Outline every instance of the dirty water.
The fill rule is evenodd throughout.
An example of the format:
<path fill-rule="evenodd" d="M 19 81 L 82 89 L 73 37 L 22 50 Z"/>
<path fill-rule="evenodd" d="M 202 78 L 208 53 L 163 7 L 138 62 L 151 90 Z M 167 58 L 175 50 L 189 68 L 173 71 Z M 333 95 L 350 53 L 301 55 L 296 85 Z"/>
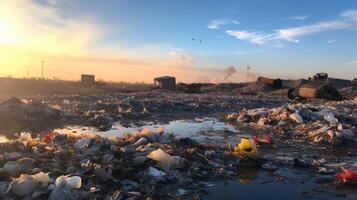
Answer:
<path fill-rule="evenodd" d="M 244 171 L 238 174 L 238 180 L 228 180 L 216 182 L 212 182 L 212 187 L 207 188 L 207 192 L 202 199 L 209 200 L 243 199 L 248 200 L 258 199 L 273 200 L 279 199 L 300 200 L 334 200 L 349 199 L 353 200 L 357 199 L 357 193 L 352 189 L 340 189 L 328 185 L 316 183 L 316 177 L 312 176 L 312 173 L 308 171 L 296 170 L 294 171 L 287 168 L 282 168 L 274 172 L 269 172 L 261 170 L 256 170 Z"/>
<path fill-rule="evenodd" d="M 239 131 L 232 125 L 222 122 L 215 118 L 196 118 L 192 120 L 175 120 L 165 124 L 155 124 L 151 122 L 147 122 L 142 126 L 137 126 L 133 124 L 128 127 L 122 125 L 118 122 L 114 124 L 111 130 L 107 131 L 99 131 L 95 128 L 82 126 L 69 126 L 54 130 L 54 132 L 65 134 L 71 133 L 78 134 L 90 134 L 94 133 L 103 137 L 109 137 L 116 136 L 120 137 L 127 133 L 133 133 L 138 132 L 144 128 L 148 128 L 153 131 L 157 128 L 162 127 L 166 133 L 170 133 L 176 136 L 185 137 L 189 137 L 199 142 L 211 142 L 224 144 L 226 140 L 238 143 L 241 137 L 247 138 L 251 138 L 250 134 Z"/>

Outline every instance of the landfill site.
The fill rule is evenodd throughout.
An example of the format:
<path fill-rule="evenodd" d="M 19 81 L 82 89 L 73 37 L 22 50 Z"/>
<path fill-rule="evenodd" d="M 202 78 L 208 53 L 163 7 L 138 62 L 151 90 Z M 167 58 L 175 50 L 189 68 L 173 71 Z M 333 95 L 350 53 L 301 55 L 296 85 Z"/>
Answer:
<path fill-rule="evenodd" d="M 153 84 L 127 84 L 120 87 L 96 81 L 94 75 L 82 75 L 80 82 L 69 83 L 48 81 L 48 86 L 41 88 L 35 85 L 45 85 L 45 80 L 32 80 L 32 86 L 28 80 L 5 78 L 1 79 L 0 128 L 0 199 L 51 199 L 100 199 L 113 200 L 136 199 L 209 199 L 302 199 L 357 200 L 357 80 L 347 80 L 329 77 L 327 73 L 318 73 L 308 78 L 295 80 L 273 79 L 269 77 L 257 77 L 256 81 L 244 83 L 223 83 L 219 84 L 203 83 L 177 83 L 175 77 L 167 76 L 154 78 Z M 73 84 L 75 89 L 63 92 L 56 89 L 56 84 L 67 85 Z M 11 93 L 17 88 L 11 88 L 4 92 L 14 82 L 18 82 L 20 88 L 28 88 L 18 93 Z"/>

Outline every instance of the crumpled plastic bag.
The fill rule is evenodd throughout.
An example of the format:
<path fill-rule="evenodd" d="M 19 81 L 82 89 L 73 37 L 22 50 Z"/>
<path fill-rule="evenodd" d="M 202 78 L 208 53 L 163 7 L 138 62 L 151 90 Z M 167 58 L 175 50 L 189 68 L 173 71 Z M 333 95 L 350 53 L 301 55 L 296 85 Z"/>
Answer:
<path fill-rule="evenodd" d="M 181 158 L 177 156 L 171 156 L 160 149 L 151 152 L 147 157 L 158 162 L 158 167 L 166 171 L 169 171 L 171 167 L 178 166 L 179 166 Z"/>
<path fill-rule="evenodd" d="M 21 174 L 19 178 L 16 178 L 10 183 L 8 191 L 10 191 L 11 190 L 13 194 L 19 197 L 31 197 L 35 192 L 44 188 L 48 186 L 50 180 L 49 179 L 49 175 L 46 173 L 41 172 L 35 175 Z"/>
<path fill-rule="evenodd" d="M 330 113 L 329 113 L 325 115 L 324 114 L 324 119 L 330 123 L 330 125 L 335 124 L 339 123 L 338 122 L 338 120 L 339 119 L 335 118 L 334 114 Z"/>
<path fill-rule="evenodd" d="M 27 171 L 32 169 L 35 165 L 35 161 L 36 160 L 25 157 L 25 158 L 18 159 L 17 161 L 8 161 L 8 162 L 4 164 L 4 170 L 12 176 L 16 176 L 16 177 L 22 173 L 26 173 Z"/>
<path fill-rule="evenodd" d="M 146 127 L 147 128 L 143 128 L 140 132 L 139 134 L 141 137 L 145 137 L 152 142 L 156 142 L 157 141 L 157 137 L 156 133 L 153 133 L 150 129 Z"/>
<path fill-rule="evenodd" d="M 90 138 L 85 138 L 87 137 L 83 138 L 82 138 L 76 141 L 76 144 L 75 142 L 74 146 L 76 150 L 80 150 L 85 148 L 88 147 L 88 146 L 90 143 L 92 139 Z"/>
<path fill-rule="evenodd" d="M 251 158 L 256 158 L 257 156 L 258 151 L 256 146 L 254 142 L 248 139 L 242 138 L 240 143 L 234 148 L 233 154 L 239 157 L 244 158 L 250 159 Z"/>
<path fill-rule="evenodd" d="M 153 167 L 149 167 L 147 174 L 152 177 L 161 177 L 166 175 L 166 173 L 157 169 Z"/>
<path fill-rule="evenodd" d="M 338 182 L 348 184 L 357 184 L 357 172 L 355 172 L 351 169 L 347 169 L 342 172 L 335 174 L 335 176 Z"/>
<path fill-rule="evenodd" d="M 61 175 L 63 176 L 58 177 L 55 182 L 55 187 L 51 193 L 49 197 L 49 200 L 56 200 L 71 199 L 75 199 L 77 194 L 77 193 L 73 191 L 81 188 L 82 184 L 82 180 L 81 177 L 77 176 L 67 177 L 69 176 L 65 176 Z"/>
<path fill-rule="evenodd" d="M 294 114 L 290 114 L 289 117 L 289 118 L 297 123 L 302 124 L 303 122 L 303 118 L 297 113 L 292 113 Z"/>

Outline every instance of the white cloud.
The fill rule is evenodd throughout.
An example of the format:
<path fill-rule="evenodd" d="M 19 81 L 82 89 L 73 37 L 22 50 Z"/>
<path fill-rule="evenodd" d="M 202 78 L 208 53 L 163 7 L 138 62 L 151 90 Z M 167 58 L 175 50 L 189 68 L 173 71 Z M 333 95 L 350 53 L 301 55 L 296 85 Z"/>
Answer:
<path fill-rule="evenodd" d="M 324 32 L 341 30 L 345 30 L 353 27 L 353 24 L 344 21 L 338 20 L 332 21 L 326 21 L 320 22 L 310 25 L 301 26 L 281 29 L 277 29 L 274 33 L 265 33 L 256 31 L 236 30 L 230 30 L 226 31 L 227 34 L 235 37 L 241 40 L 248 40 L 256 44 L 264 44 L 268 42 L 266 41 L 273 40 L 285 40 L 290 42 L 299 43 L 299 38 L 306 36 L 318 34 Z"/>
<path fill-rule="evenodd" d="M 299 20 L 304 20 L 308 19 L 309 15 L 307 14 L 303 15 L 296 16 L 288 17 L 288 19 Z"/>
<path fill-rule="evenodd" d="M 324 32 L 340 30 L 351 28 L 353 24 L 342 21 L 336 20 L 334 21 L 328 21 L 320 22 L 315 24 L 303 26 L 288 28 L 275 30 L 275 33 L 265 33 L 257 31 L 237 30 L 227 30 L 226 33 L 237 38 L 241 40 L 248 40 L 253 43 L 262 45 L 267 43 L 268 41 L 275 40 L 285 40 L 291 42 L 298 43 L 300 38 L 304 36 L 312 35 Z M 275 45 L 277 47 L 283 47 L 280 45 Z"/>
<path fill-rule="evenodd" d="M 228 19 L 221 19 L 219 20 L 212 20 L 208 26 L 206 27 L 209 29 L 218 29 L 221 27 L 219 26 L 230 24 L 238 24 L 240 23 L 236 20 Z"/>
<path fill-rule="evenodd" d="M 357 21 L 357 10 L 349 10 L 344 12 L 340 15 L 343 17 L 349 20 L 353 21 Z"/>
<path fill-rule="evenodd" d="M 247 40 L 253 43 L 261 45 L 265 44 L 269 41 L 286 41 L 295 43 L 299 43 L 299 39 L 306 36 L 314 35 L 326 32 L 344 30 L 354 30 L 357 26 L 357 10 L 349 10 L 342 13 L 339 18 L 335 20 L 323 21 L 308 25 L 293 27 L 283 28 L 274 30 L 272 33 L 268 33 L 259 31 L 243 30 L 227 30 L 226 33 L 240 40 Z M 289 17 L 292 19 L 300 20 L 307 19 L 308 15 L 300 16 Z M 330 40 L 326 42 L 330 44 L 337 42 L 337 40 Z M 283 46 L 279 43 L 275 47 L 279 48 Z"/>
<path fill-rule="evenodd" d="M 326 43 L 330 44 L 338 42 L 338 40 L 327 40 Z"/>
<path fill-rule="evenodd" d="M 173 64 L 182 65 L 188 66 L 191 65 L 196 61 L 193 57 L 186 53 L 175 51 L 171 51 L 170 54 L 170 56 L 172 60 L 175 63 Z"/>
<path fill-rule="evenodd" d="M 288 40 L 286 41 L 298 43 L 299 42 L 298 38 L 304 36 L 317 34 L 323 32 L 337 30 L 342 30 L 351 27 L 351 24 L 341 21 L 336 20 L 334 21 L 327 21 L 321 22 L 311 25 L 296 27 L 276 30 L 276 38 L 279 39 Z"/>
<path fill-rule="evenodd" d="M 355 60 L 353 61 L 345 63 L 348 65 L 357 65 L 357 60 Z"/>
<path fill-rule="evenodd" d="M 260 45 L 264 44 L 269 40 L 270 40 L 272 36 L 271 34 L 267 34 L 260 32 L 253 31 L 249 31 L 243 30 L 244 31 L 234 30 L 227 30 L 226 32 L 227 34 L 237 38 L 237 39 L 242 40 L 248 40 L 252 43 L 258 44 Z"/>

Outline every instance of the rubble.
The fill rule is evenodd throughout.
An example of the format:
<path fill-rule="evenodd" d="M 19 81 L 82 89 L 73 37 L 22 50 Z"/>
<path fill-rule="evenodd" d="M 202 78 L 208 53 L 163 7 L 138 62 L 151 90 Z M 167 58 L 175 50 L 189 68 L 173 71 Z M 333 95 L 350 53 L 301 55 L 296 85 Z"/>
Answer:
<path fill-rule="evenodd" d="M 80 96 L 76 95 L 39 97 L 39 101 L 14 99 L 0 103 L 0 110 L 12 106 L 30 119 L 24 121 L 38 127 L 41 131 L 19 132 L 0 139 L 0 190 L 7 188 L 1 197 L 5 199 L 27 198 L 44 199 L 199 199 L 208 187 L 216 186 L 210 181 L 237 180 L 244 184 L 253 179 L 265 182 L 282 181 L 290 170 L 303 171 L 314 177 L 314 184 L 322 183 L 326 190 L 334 186 L 355 185 L 353 179 L 356 170 L 357 120 L 357 100 L 330 101 L 314 99 L 303 101 L 290 101 L 284 96 L 241 95 L 214 92 L 207 94 L 203 88 L 201 94 L 188 94 L 177 92 L 152 91 L 129 94 L 107 94 L 91 96 Z M 180 136 L 159 127 L 174 119 L 192 119 L 198 117 L 212 117 L 224 126 L 219 132 L 209 127 L 203 130 L 199 130 L 194 134 L 206 136 L 201 140 L 194 140 L 193 135 Z M 66 122 L 81 127 L 64 134 L 57 133 L 53 128 L 48 130 L 39 124 L 42 119 L 44 123 L 51 122 Z M 121 135 L 117 134 L 116 123 L 120 123 L 124 127 L 136 127 L 134 131 Z M 100 132 L 96 134 L 80 132 L 82 125 L 94 127 Z M 269 174 L 268 180 L 261 180 L 257 173 Z M 263 85 L 263 89 L 276 90 L 270 86 Z M 233 131 L 222 121 L 230 122 Z M 302 181 L 297 177 L 294 183 Z M 12 108 L 3 113 L 8 114 Z M 108 129 L 112 134 L 106 134 Z M 52 114 L 46 115 L 47 110 Z"/>
<path fill-rule="evenodd" d="M 50 107 L 43 103 L 35 100 L 25 103 L 21 100 L 17 98 L 13 97 L 0 103 L 0 127 L 6 129 L 10 127 L 22 127 L 26 126 L 27 127 L 36 128 L 52 124 L 57 123 L 63 118 L 63 114 L 60 110 Z"/>
<path fill-rule="evenodd" d="M 162 128 L 158 128 L 156 134 L 145 129 L 140 132 L 114 138 L 105 138 L 95 135 L 64 135 L 53 132 L 34 138 L 27 134 L 23 134 L 0 145 L 0 153 L 3 154 L 21 144 L 25 146 L 19 153 L 20 158 L 12 162 L 8 156 L 4 161 L 4 173 L 13 178 L 12 183 L 8 182 L 8 192 L 2 197 L 11 198 L 15 196 L 33 198 L 39 196 L 51 199 L 72 199 L 95 198 L 98 194 L 102 197 L 111 198 L 118 195 L 130 196 L 153 197 L 164 195 L 169 198 L 169 193 L 164 194 L 161 189 L 152 191 L 152 187 L 156 188 L 161 183 L 171 183 L 165 188 L 169 189 L 177 184 L 190 180 L 205 180 L 211 177 L 222 178 L 235 175 L 235 168 L 229 167 L 237 158 L 225 147 L 212 147 L 201 145 L 187 138 L 181 138 L 167 134 Z M 193 187 L 186 187 L 181 195 L 190 195 Z M 244 145 L 239 148 L 248 154 L 247 147 L 253 143 Z M 165 143 L 161 143 L 161 138 L 166 138 Z M 37 154 L 33 153 L 35 147 Z"/>
<path fill-rule="evenodd" d="M 235 123 L 239 126 L 252 128 L 259 132 L 260 129 L 270 129 L 269 131 L 275 134 L 271 137 L 280 137 L 283 135 L 293 137 L 299 137 L 305 139 L 309 139 L 311 143 L 324 144 L 329 144 L 338 145 L 357 142 L 357 116 L 356 103 L 352 99 L 340 102 L 327 102 L 324 104 L 310 104 L 294 103 L 283 105 L 285 106 L 269 109 L 265 108 L 261 108 L 249 110 L 243 110 L 239 113 L 234 113 L 226 115 L 226 119 L 231 122 Z"/>
<path fill-rule="evenodd" d="M 12 182 L 10 183 L 9 187 L 8 192 L 10 191 L 15 195 L 19 197 L 33 197 L 34 193 L 43 189 L 48 186 L 50 180 L 49 179 L 49 175 L 45 173 L 41 172 L 40 173 L 33 175 L 23 174 L 18 178 L 14 178 Z"/>
<path fill-rule="evenodd" d="M 48 105 L 60 109 L 64 115 L 65 121 L 69 121 L 72 124 L 83 124 L 95 127 L 102 131 L 109 130 L 115 122 L 120 121 L 123 123 L 139 123 L 144 120 L 150 120 L 158 122 L 166 122 L 172 120 L 198 116 L 217 115 L 221 113 L 226 113 L 230 111 L 239 110 L 243 108 L 253 108 L 262 106 L 273 107 L 277 105 L 282 105 L 286 100 L 286 98 L 276 96 L 272 97 L 260 98 L 256 96 L 237 96 L 224 94 L 220 95 L 214 94 L 196 94 L 170 93 L 151 91 L 151 92 L 128 94 L 114 94 L 90 96 L 55 96 L 45 97 L 41 100 Z M 72 103 L 64 103 L 65 100 Z"/>

